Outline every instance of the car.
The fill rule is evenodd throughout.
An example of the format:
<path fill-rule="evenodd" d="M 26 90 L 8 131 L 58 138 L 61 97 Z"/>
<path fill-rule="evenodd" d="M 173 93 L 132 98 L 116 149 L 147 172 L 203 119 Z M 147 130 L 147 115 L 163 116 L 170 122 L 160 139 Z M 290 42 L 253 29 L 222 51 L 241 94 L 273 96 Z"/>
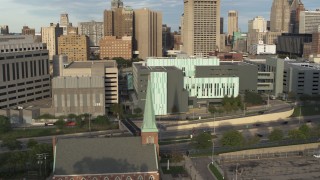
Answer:
<path fill-rule="evenodd" d="M 68 121 L 66 124 L 66 126 L 75 126 L 76 124 L 76 122 L 74 121 Z"/>
<path fill-rule="evenodd" d="M 265 113 L 264 111 L 259 111 L 258 114 L 261 115 Z"/>
<path fill-rule="evenodd" d="M 307 123 L 311 123 L 313 121 L 311 120 L 307 120 Z"/>
<path fill-rule="evenodd" d="M 280 124 L 284 125 L 287 125 L 288 123 L 288 121 L 285 121 Z"/>
<path fill-rule="evenodd" d="M 262 125 L 257 123 L 255 124 L 254 125 L 254 126 L 259 127 Z"/>
<path fill-rule="evenodd" d="M 258 133 L 255 135 L 260 138 L 264 136 L 263 135 Z"/>

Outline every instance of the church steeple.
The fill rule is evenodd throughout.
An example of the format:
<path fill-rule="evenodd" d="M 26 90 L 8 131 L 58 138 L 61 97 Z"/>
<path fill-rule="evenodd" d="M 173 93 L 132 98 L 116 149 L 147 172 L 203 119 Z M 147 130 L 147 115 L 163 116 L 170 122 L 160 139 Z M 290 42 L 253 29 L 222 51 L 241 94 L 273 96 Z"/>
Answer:
<path fill-rule="evenodd" d="M 148 82 L 146 98 L 146 101 L 144 111 L 143 124 L 141 130 L 141 132 L 158 132 L 157 125 L 156 127 L 155 115 L 153 106 L 153 102 L 151 88 L 151 83 L 149 79 Z"/>
<path fill-rule="evenodd" d="M 142 144 L 154 144 L 156 147 L 158 155 L 159 157 L 159 151 L 158 136 L 158 132 L 159 132 L 156 125 L 154 109 L 153 108 L 153 102 L 152 98 L 151 83 L 149 79 L 148 82 L 146 98 L 146 102 L 145 104 L 144 113 L 143 124 L 141 128 L 141 136 Z"/>

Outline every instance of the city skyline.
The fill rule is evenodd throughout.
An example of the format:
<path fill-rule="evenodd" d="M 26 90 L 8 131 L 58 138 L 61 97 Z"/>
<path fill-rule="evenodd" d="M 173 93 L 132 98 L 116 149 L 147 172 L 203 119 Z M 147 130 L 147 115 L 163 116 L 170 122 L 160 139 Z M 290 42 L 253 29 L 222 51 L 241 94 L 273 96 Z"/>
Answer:
<path fill-rule="evenodd" d="M 35 28 L 36 32 L 40 32 L 40 28 L 47 25 L 52 22 L 55 23 L 59 22 L 60 14 L 63 13 L 68 13 L 70 21 L 74 26 L 78 26 L 78 23 L 93 20 L 103 22 L 103 11 L 106 9 L 111 9 L 111 0 L 93 0 L 89 2 L 82 0 L 74 1 L 50 0 L 46 1 L 34 0 L 25 1 L 11 0 L 2 0 L 0 11 L 1 17 L 6 17 L 6 19 L 1 19 L 0 21 L 2 25 L 9 25 L 9 32 L 20 33 L 23 26 L 27 25 L 31 28 Z M 252 19 L 257 16 L 261 16 L 268 20 L 270 19 L 270 15 L 272 0 L 258 0 L 260 1 L 259 5 L 253 3 L 249 0 L 238 1 L 230 0 L 223 0 L 221 3 L 221 17 L 227 18 L 227 14 L 229 10 L 237 10 L 239 13 L 239 27 L 242 32 L 247 32 L 248 20 Z M 166 24 L 174 30 L 178 30 L 180 23 L 181 14 L 183 13 L 183 0 L 143 0 L 139 1 L 131 0 L 124 0 L 124 6 L 130 6 L 134 9 L 145 8 L 143 7 L 149 8 L 155 11 L 161 11 L 163 14 L 163 24 Z M 307 10 L 314 10 L 320 8 L 320 4 L 315 0 L 304 0 L 302 1 Z M 227 22 L 224 22 L 224 29 L 227 30 Z M 15 18 L 17 17 L 25 17 L 23 18 Z"/>

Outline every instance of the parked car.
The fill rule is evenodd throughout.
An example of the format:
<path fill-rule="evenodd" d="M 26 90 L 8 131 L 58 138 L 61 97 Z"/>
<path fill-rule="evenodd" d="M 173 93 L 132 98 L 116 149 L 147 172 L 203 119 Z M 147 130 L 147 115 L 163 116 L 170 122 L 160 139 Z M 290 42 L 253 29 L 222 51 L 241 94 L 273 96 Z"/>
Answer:
<path fill-rule="evenodd" d="M 76 122 L 74 121 L 68 121 L 66 124 L 66 126 L 75 126 L 76 124 Z"/>

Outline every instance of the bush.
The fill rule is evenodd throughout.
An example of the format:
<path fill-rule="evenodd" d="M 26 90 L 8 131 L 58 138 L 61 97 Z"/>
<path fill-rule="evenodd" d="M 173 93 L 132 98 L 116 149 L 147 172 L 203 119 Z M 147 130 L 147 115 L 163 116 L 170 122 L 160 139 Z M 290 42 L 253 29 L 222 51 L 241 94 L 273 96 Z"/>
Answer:
<path fill-rule="evenodd" d="M 246 104 L 247 103 L 249 105 L 259 105 L 263 104 L 264 101 L 263 100 L 260 94 L 254 92 L 248 91 L 245 92 L 245 96 L 244 100 Z"/>
<path fill-rule="evenodd" d="M 2 134 L 10 131 L 11 129 L 11 124 L 9 118 L 0 115 L 0 134 Z"/>
<path fill-rule="evenodd" d="M 270 139 L 268 140 L 275 142 L 273 141 L 278 141 L 282 140 L 284 135 L 283 136 L 283 131 L 279 129 L 275 129 L 273 130 L 272 130 L 268 138 Z"/>
<path fill-rule="evenodd" d="M 222 137 L 220 141 L 223 146 L 242 146 L 244 143 L 244 139 L 243 135 L 239 132 L 235 130 L 231 130 L 226 132 L 225 132 Z"/>
<path fill-rule="evenodd" d="M 192 139 L 192 143 L 195 148 L 200 149 L 204 149 L 208 148 L 212 146 L 212 138 L 211 134 L 207 133 L 203 132 L 205 133 L 202 133 L 197 136 L 196 136 Z"/>
<path fill-rule="evenodd" d="M 135 114 L 141 114 L 142 113 L 142 109 L 140 108 L 135 108 L 134 111 Z"/>
<path fill-rule="evenodd" d="M 22 143 L 14 138 L 10 137 L 5 138 L 3 139 L 1 147 L 6 147 L 10 150 L 12 150 L 21 149 L 22 147 Z"/>
<path fill-rule="evenodd" d="M 29 139 L 27 143 L 27 147 L 30 148 L 32 148 L 38 144 L 38 142 L 33 139 Z"/>

